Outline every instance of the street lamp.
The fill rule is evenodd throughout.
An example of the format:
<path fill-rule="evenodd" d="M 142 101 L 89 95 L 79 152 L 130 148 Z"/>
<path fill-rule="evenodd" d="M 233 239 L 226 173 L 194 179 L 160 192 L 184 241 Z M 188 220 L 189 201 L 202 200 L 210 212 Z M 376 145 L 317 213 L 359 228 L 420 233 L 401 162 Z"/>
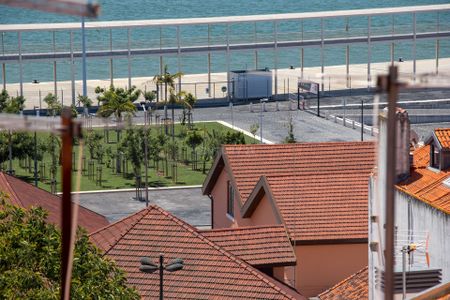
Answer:
<path fill-rule="evenodd" d="M 183 269 L 184 265 L 183 260 L 178 258 L 174 260 L 168 264 L 164 266 L 164 255 L 160 253 L 159 260 L 159 265 L 155 264 L 150 258 L 144 257 L 140 259 L 141 264 L 139 268 L 140 271 L 146 273 L 153 273 L 159 270 L 160 280 L 160 295 L 159 300 L 163 300 L 163 278 L 164 270 L 171 272 L 175 272 Z"/>
<path fill-rule="evenodd" d="M 263 98 L 261 99 L 260 100 L 260 143 L 263 143 L 263 110 L 266 110 L 262 108 L 264 107 L 265 109 L 265 104 L 262 103 L 268 102 L 268 98 Z"/>
<path fill-rule="evenodd" d="M 145 196 L 146 206 L 147 208 L 149 204 L 148 189 L 148 136 L 147 138 L 148 130 L 148 112 L 146 108 L 146 101 L 141 101 L 140 104 L 142 106 L 144 113 L 144 154 L 145 174 Z"/>

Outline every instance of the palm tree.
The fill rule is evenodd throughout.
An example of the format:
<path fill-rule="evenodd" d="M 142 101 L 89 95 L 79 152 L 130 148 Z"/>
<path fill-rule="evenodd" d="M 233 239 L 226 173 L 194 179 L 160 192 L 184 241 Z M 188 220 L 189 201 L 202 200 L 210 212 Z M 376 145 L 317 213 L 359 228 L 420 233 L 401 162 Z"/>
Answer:
<path fill-rule="evenodd" d="M 165 65 L 163 74 L 155 75 L 153 79 L 153 81 L 157 86 L 158 87 L 163 85 L 164 83 L 165 97 L 165 105 L 167 104 L 168 96 L 168 89 L 169 87 L 173 89 L 175 88 L 175 83 L 176 79 L 181 78 L 182 75 L 183 77 L 183 73 L 179 72 L 172 74 L 168 71 L 168 67 L 169 66 Z M 165 108 L 165 118 L 167 121 L 167 111 Z M 165 129 L 166 134 L 168 133 L 168 129 L 166 124 Z M 174 121 L 173 118 L 172 121 Z"/>
<path fill-rule="evenodd" d="M 171 104 L 172 118 L 172 140 L 174 140 L 175 133 L 174 132 L 174 106 L 177 104 L 181 105 L 184 107 L 191 107 L 189 103 L 186 100 L 186 92 L 182 91 L 177 92 L 172 88 L 170 88 L 169 93 L 170 93 L 169 100 L 169 104 Z"/>
<path fill-rule="evenodd" d="M 84 109 L 84 115 L 86 116 L 88 115 L 88 111 L 91 106 L 92 106 L 93 102 L 88 96 L 84 96 L 79 94 L 77 100 L 78 98 L 78 103 L 82 105 Z"/>
<path fill-rule="evenodd" d="M 108 117 L 114 115 L 119 123 L 123 120 L 123 115 L 134 115 L 134 112 L 137 110 L 133 102 L 138 99 L 141 92 L 134 86 L 129 89 L 115 88 L 112 86 L 107 90 L 99 88 L 95 90 L 100 94 L 97 98 L 101 104 L 97 114 L 103 117 Z"/>
<path fill-rule="evenodd" d="M 187 93 L 184 99 L 184 102 L 187 104 L 183 107 L 186 107 L 188 110 L 188 124 L 189 128 L 191 126 L 192 116 L 192 110 L 197 100 L 197 98 L 191 93 Z"/>

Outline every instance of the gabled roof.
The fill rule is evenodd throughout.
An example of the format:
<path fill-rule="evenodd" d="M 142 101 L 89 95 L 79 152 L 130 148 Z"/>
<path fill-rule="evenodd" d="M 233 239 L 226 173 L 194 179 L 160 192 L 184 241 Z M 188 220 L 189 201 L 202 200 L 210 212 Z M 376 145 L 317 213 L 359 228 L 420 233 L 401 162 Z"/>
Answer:
<path fill-rule="evenodd" d="M 185 267 L 181 270 L 173 273 L 164 273 L 164 297 L 169 299 L 305 299 L 304 297 L 287 287 L 263 274 L 207 238 L 188 224 L 156 206 L 151 206 L 143 210 L 94 233 L 89 237 L 104 251 L 106 256 L 115 261 L 127 274 L 128 283 L 138 289 L 142 296 L 147 299 L 157 299 L 159 291 L 159 275 L 149 274 L 139 272 L 140 258 L 144 256 L 156 259 L 163 252 L 166 262 L 176 258 L 183 258 Z"/>
<path fill-rule="evenodd" d="M 23 208 L 35 207 L 40 206 L 48 211 L 48 215 L 47 220 L 52 223 L 57 225 L 61 225 L 61 207 L 62 203 L 61 198 L 57 196 L 14 177 L 1 172 L 0 173 L 0 190 L 8 194 L 12 203 Z M 101 228 L 109 224 L 109 223 L 105 217 L 79 205 L 78 225 L 84 228 L 89 232 L 92 232 Z"/>
<path fill-rule="evenodd" d="M 413 162 L 410 175 L 407 179 L 397 184 L 397 188 L 401 191 L 435 208 L 447 214 L 450 214 L 450 187 L 445 186 L 443 182 L 448 178 L 450 178 L 450 170 L 432 170 L 428 169 L 430 156 L 430 144 L 417 149 L 413 153 Z"/>
<path fill-rule="evenodd" d="M 210 171 L 210 175 L 218 173 L 217 169 L 224 168 L 228 171 L 239 193 L 241 201 L 241 207 L 246 209 L 253 206 L 252 201 L 259 201 L 262 194 L 254 189 L 266 181 L 264 191 L 270 191 L 270 198 L 275 201 L 280 217 L 287 228 L 292 239 L 298 241 L 341 240 L 367 240 L 367 216 L 368 180 L 375 164 L 375 148 L 373 142 L 330 142 L 328 143 L 309 143 L 266 145 L 225 145 L 216 161 L 217 168 Z M 209 193 L 217 180 L 217 176 L 209 176 L 202 187 L 205 194 Z M 247 211 L 242 211 L 244 215 L 248 215 Z"/>
<path fill-rule="evenodd" d="M 275 226 L 254 226 L 234 228 L 206 230 L 199 232 L 203 235 L 221 247 L 253 266 L 287 266 L 296 264 L 296 258 L 291 244 L 287 235 L 285 227 L 280 224 Z"/>
<path fill-rule="evenodd" d="M 368 267 L 365 268 L 345 279 L 326 291 L 317 296 L 322 300 L 333 300 L 337 299 L 344 300 L 361 300 L 368 299 Z"/>
<path fill-rule="evenodd" d="M 441 148 L 442 149 L 446 150 L 450 150 L 450 128 L 436 128 L 438 129 L 434 129 L 434 135 L 439 143 Z"/>

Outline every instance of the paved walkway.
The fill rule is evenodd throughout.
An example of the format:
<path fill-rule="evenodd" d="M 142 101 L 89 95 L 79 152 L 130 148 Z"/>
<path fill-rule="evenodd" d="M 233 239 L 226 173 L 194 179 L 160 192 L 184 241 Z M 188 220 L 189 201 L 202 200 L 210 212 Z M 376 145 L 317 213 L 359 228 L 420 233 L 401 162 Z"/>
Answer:
<path fill-rule="evenodd" d="M 308 112 L 296 110 L 289 110 L 289 101 L 278 102 L 278 111 L 276 102 L 266 103 L 266 110 L 263 114 L 263 138 L 276 143 L 282 143 L 288 134 L 289 119 L 292 118 L 292 122 L 294 126 L 294 136 L 298 142 L 315 142 L 338 141 L 355 141 L 360 140 L 360 131 L 344 127 L 324 118 L 320 118 Z M 251 105 L 238 105 L 233 107 L 195 108 L 193 115 L 194 121 L 207 121 L 222 120 L 246 131 L 250 131 L 250 126 L 255 123 L 260 124 L 260 103 Z M 136 121 L 143 122 L 143 113 L 139 112 Z M 179 120 L 181 110 L 176 110 L 175 120 Z M 260 139 L 260 131 L 258 131 L 255 138 Z M 364 139 L 371 139 L 372 137 L 367 134 Z M 296 103 L 292 103 L 292 108 L 296 108 Z M 157 113 L 163 114 L 162 110 Z"/>
<path fill-rule="evenodd" d="M 155 204 L 159 206 L 194 226 L 201 227 L 209 227 L 211 222 L 210 207 L 210 200 L 207 196 L 203 196 L 200 188 L 189 188 L 185 189 L 171 189 L 149 190 L 149 197 L 150 204 Z M 114 222 L 140 210 L 145 208 L 145 202 L 134 200 L 135 192 L 119 192 L 93 193 L 86 193 L 80 194 L 80 204 L 85 207 L 105 216 L 110 222 Z"/>

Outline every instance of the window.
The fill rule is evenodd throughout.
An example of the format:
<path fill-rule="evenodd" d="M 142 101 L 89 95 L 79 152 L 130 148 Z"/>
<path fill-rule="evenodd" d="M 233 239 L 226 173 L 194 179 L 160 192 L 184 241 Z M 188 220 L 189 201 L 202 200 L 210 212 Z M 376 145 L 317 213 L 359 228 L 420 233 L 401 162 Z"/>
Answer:
<path fill-rule="evenodd" d="M 227 196 L 227 214 L 233 217 L 234 217 L 234 189 L 229 180 L 227 183 L 227 191 L 228 189 Z"/>
<path fill-rule="evenodd" d="M 431 160 L 430 158 L 431 167 L 438 169 L 440 169 L 440 156 L 439 149 L 432 144 L 431 145 Z"/>

